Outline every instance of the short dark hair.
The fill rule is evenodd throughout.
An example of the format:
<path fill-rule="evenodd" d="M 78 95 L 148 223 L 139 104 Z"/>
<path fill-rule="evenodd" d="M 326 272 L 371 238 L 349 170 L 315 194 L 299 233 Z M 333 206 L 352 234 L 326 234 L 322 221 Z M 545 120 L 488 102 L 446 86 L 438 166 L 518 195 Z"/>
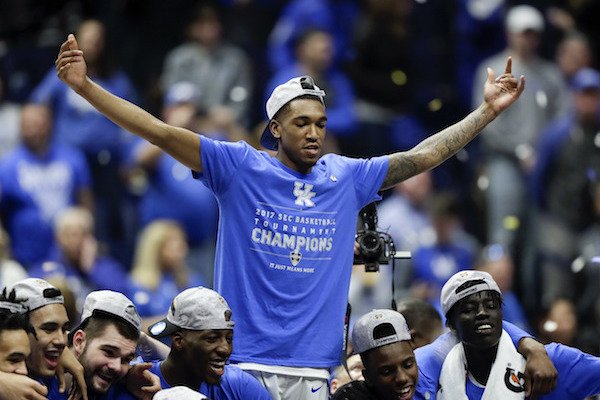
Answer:
<path fill-rule="evenodd" d="M 397 303 L 398 311 L 405 317 L 409 329 L 422 333 L 429 332 L 434 326 L 437 323 L 441 324 L 441 317 L 439 313 L 435 308 L 435 307 L 428 302 L 417 298 L 405 298 Z"/>
<path fill-rule="evenodd" d="M 121 335 L 127 339 L 132 340 L 137 342 L 139 340 L 140 332 L 133 326 L 131 324 L 120 318 L 108 315 L 107 314 L 95 313 L 86 323 L 81 329 L 86 333 L 86 340 L 90 341 L 102 335 L 109 325 L 113 325 Z"/>
<path fill-rule="evenodd" d="M 0 310 L 0 333 L 6 330 L 23 330 L 27 333 L 30 333 L 35 336 L 35 332 L 32 326 L 29 321 L 28 317 L 24 314 L 13 313 L 7 310 Z"/>

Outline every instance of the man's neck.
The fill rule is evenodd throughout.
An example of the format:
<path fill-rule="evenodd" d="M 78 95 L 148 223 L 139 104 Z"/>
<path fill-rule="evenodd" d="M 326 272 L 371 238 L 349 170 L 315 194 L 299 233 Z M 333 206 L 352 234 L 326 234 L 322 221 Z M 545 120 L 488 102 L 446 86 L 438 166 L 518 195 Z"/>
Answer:
<path fill-rule="evenodd" d="M 498 345 L 488 349 L 479 349 L 463 344 L 467 361 L 467 367 L 469 372 L 479 384 L 486 385 L 491 371 L 491 369 L 497 355 Z"/>
<path fill-rule="evenodd" d="M 160 364 L 160 370 L 165 380 L 171 387 L 178 386 L 185 386 L 193 390 L 198 390 L 202 383 L 201 378 L 194 376 L 191 372 L 189 367 L 180 362 L 174 361 L 170 354 L 170 356 Z"/>

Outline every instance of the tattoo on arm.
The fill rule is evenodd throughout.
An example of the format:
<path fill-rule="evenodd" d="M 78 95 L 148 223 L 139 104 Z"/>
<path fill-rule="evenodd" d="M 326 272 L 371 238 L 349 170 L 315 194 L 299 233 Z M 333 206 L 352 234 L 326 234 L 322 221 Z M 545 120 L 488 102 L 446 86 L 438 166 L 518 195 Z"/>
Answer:
<path fill-rule="evenodd" d="M 389 188 L 404 180 L 435 167 L 456 153 L 472 140 L 495 116 L 493 112 L 481 106 L 459 122 L 424 140 L 413 148 L 405 152 L 394 153 L 389 156 L 389 162 L 388 171 L 381 187 L 382 190 Z"/>

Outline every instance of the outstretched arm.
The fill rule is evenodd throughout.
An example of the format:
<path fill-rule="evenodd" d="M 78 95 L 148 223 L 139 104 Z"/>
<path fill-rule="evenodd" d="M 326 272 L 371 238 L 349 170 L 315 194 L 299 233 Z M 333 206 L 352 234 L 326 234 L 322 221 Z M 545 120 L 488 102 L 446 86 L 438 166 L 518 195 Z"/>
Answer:
<path fill-rule="evenodd" d="M 83 57 L 83 53 L 79 48 L 74 35 L 70 34 L 67 39 L 61 46 L 57 59 L 55 63 L 58 76 L 77 93 L 108 118 L 125 129 L 143 138 L 159 147 L 171 155 L 183 164 L 196 171 L 201 172 L 200 147 L 200 138 L 197 134 L 186 129 L 172 126 L 165 123 L 133 104 L 110 93 L 92 81 L 87 75 L 87 66 Z"/>
<path fill-rule="evenodd" d="M 498 115 L 516 101 L 524 89 L 526 81 L 522 75 L 518 81 L 512 74 L 512 59 L 508 57 L 505 72 L 496 78 L 493 70 L 488 67 L 487 78 L 484 88 L 484 102 L 461 121 L 429 137 L 410 150 L 396 153 L 390 155 L 388 171 L 380 189 L 384 190 L 402 181 L 420 173 L 435 167 L 456 153 L 467 144 L 487 125 Z"/>

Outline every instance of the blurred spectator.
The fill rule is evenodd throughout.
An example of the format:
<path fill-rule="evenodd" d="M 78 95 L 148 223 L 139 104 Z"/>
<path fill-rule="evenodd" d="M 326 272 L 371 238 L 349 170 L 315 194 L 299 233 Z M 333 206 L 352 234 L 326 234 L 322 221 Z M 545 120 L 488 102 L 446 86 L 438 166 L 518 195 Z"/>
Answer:
<path fill-rule="evenodd" d="M 237 122 L 243 124 L 248 123 L 250 102 L 252 98 L 252 68 L 246 56 L 241 49 L 227 43 L 223 39 L 223 28 L 220 16 L 216 8 L 202 3 L 194 14 L 187 28 L 187 41 L 169 52 L 165 60 L 162 78 L 162 87 L 166 90 L 176 83 L 182 81 L 189 81 L 195 85 L 199 93 L 197 106 L 209 113 L 215 106 L 223 106 L 228 108 L 233 114 Z"/>
<path fill-rule="evenodd" d="M 28 277 L 27 273 L 21 265 L 16 261 L 12 259 L 10 248 L 10 239 L 6 231 L 0 227 L 0 287 L 5 287 L 10 286 L 18 281 Z"/>
<path fill-rule="evenodd" d="M 473 79 L 478 65 L 485 59 L 501 51 L 506 44 L 503 25 L 506 6 L 506 0 L 458 0 L 456 4 L 456 13 L 454 19 L 454 25 L 457 36 L 455 41 L 456 55 L 454 68 L 457 78 L 456 88 L 458 91 L 457 95 L 466 108 L 471 108 L 471 102 Z"/>
<path fill-rule="evenodd" d="M 503 71 L 506 58 L 512 55 L 513 63 L 512 73 L 516 76 L 525 75 L 527 80 L 527 88 L 517 104 L 486 127 L 480 137 L 484 157 L 483 161 L 486 178 L 484 187 L 487 203 L 487 241 L 501 244 L 514 254 L 517 237 L 524 222 L 527 197 L 525 186 L 525 176 L 532 168 L 536 155 L 534 147 L 542 130 L 548 122 L 565 113 L 568 107 L 568 97 L 562 75 L 556 65 L 538 57 L 538 49 L 544 28 L 544 18 L 540 11 L 530 6 L 520 5 L 510 9 L 505 20 L 508 46 L 505 50 L 483 61 L 479 66 L 474 78 L 473 95 L 473 104 L 478 105 L 482 97 L 482 83 L 488 66 L 498 73 Z"/>
<path fill-rule="evenodd" d="M 330 394 L 332 395 L 342 386 L 351 381 L 364 380 L 362 373 L 364 366 L 359 354 L 351 354 L 346 361 L 347 368 L 343 365 L 339 365 L 334 369 L 330 383 Z"/>
<path fill-rule="evenodd" d="M 586 68 L 591 68 L 593 63 L 593 55 L 589 40 L 584 34 L 577 32 L 571 32 L 564 37 L 559 43 L 556 50 L 555 60 L 563 75 L 567 82 L 569 82 L 579 70 Z"/>
<path fill-rule="evenodd" d="M 443 332 L 443 325 L 441 315 L 431 304 L 423 300 L 414 298 L 404 298 L 397 303 L 397 311 L 401 313 L 405 318 L 411 334 L 411 345 L 413 350 L 427 345 L 436 340 Z"/>
<path fill-rule="evenodd" d="M 359 12 L 358 1 L 354 0 L 291 0 L 282 9 L 269 37 L 267 48 L 267 55 L 270 67 L 273 72 L 290 67 L 295 63 L 294 48 L 299 37 L 308 29 L 316 29 L 326 31 L 332 36 L 336 52 L 334 56 L 334 63 L 338 65 L 352 58 L 353 49 L 350 43 L 353 24 Z"/>
<path fill-rule="evenodd" d="M 425 92 L 417 94 L 421 90 L 426 67 L 433 61 L 422 55 L 423 48 L 417 49 L 421 41 L 414 34 L 411 24 L 411 19 L 415 3 L 411 0 L 382 0 L 365 2 L 365 8 L 356 26 L 354 37 L 354 45 L 357 54 L 348 65 L 348 74 L 355 86 L 357 94 L 357 113 L 359 121 L 358 136 L 354 142 L 353 148 L 348 150 L 349 154 L 355 156 L 369 156 L 388 153 L 392 147 L 390 136 L 390 129 L 395 120 L 401 117 L 409 118 L 412 122 L 407 124 L 402 133 L 407 143 L 415 144 L 425 137 L 424 131 L 413 116 L 418 102 L 417 97 Z"/>
<path fill-rule="evenodd" d="M 52 108 L 55 117 L 54 124 L 55 139 L 59 143 L 76 147 L 84 153 L 91 172 L 95 205 L 96 235 L 99 240 L 107 244 L 111 253 L 122 259 L 126 259 L 127 240 L 131 241 L 132 233 L 126 230 L 133 224 L 125 207 L 126 193 L 121 169 L 124 149 L 130 139 L 121 129 L 98 112 L 86 101 L 69 88 L 63 85 L 52 68 L 30 97 L 33 102 L 46 104 Z M 80 47 L 84 52 L 88 68 L 88 74 L 101 86 L 123 98 L 133 100 L 135 96 L 132 85 L 128 77 L 115 66 L 115 58 L 111 57 L 105 44 L 105 29 L 102 23 L 96 20 L 86 20 L 80 26 L 77 33 Z"/>
<path fill-rule="evenodd" d="M 135 164 L 143 169 L 147 178 L 147 184 L 139 204 L 140 223 L 144 226 L 158 219 L 169 219 L 177 221 L 184 229 L 189 243 L 188 264 L 193 270 L 201 274 L 204 281 L 212 286 L 214 267 L 214 250 L 217 230 L 218 208 L 214 195 L 202 184 L 193 178 L 189 169 L 169 155 L 162 152 L 160 148 L 140 139 L 135 147 L 133 156 Z M 180 126 L 215 138 L 237 140 L 244 134 L 243 129 L 229 116 L 218 116 L 219 111 L 228 112 L 216 107 L 211 115 L 202 115 L 195 102 L 198 92 L 193 84 L 186 82 L 177 82 L 166 93 L 163 114 L 164 121 L 175 126 Z"/>
<path fill-rule="evenodd" d="M 166 220 L 156 220 L 147 226 L 140 232 L 135 253 L 131 276 L 134 286 L 133 292 L 130 297 L 136 306 L 141 316 L 145 319 L 144 328 L 164 316 L 168 310 L 174 297 L 183 290 L 195 286 L 203 286 L 202 278 L 189 271 L 185 262 L 188 250 L 185 233 L 177 222 Z"/>
<path fill-rule="evenodd" d="M 545 343 L 556 342 L 576 347 L 576 338 L 578 330 L 578 322 L 574 306 L 571 300 L 561 298 L 557 298 L 549 306 L 541 319 L 538 327 L 539 335 L 539 339 Z"/>
<path fill-rule="evenodd" d="M 327 31 L 313 28 L 309 28 L 302 33 L 297 40 L 295 50 L 295 63 L 276 71 L 266 88 L 266 100 L 277 85 L 284 83 L 296 76 L 308 75 L 312 77 L 317 85 L 327 93 L 327 140 L 332 141 L 338 140 L 342 146 L 340 151 L 344 152 L 343 140 L 350 141 L 355 140 L 351 137 L 356 127 L 356 117 L 354 113 L 354 91 L 351 83 L 347 76 L 337 67 L 333 65 L 335 50 L 334 45 L 334 39 Z"/>
<path fill-rule="evenodd" d="M 491 244 L 482 249 L 476 262 L 475 269 L 489 273 L 498 285 L 502 293 L 503 310 L 503 319 L 517 326 L 522 329 L 530 332 L 529 324 L 523 308 L 513 289 L 513 284 L 515 269 L 512 257 L 500 244 Z"/>
<path fill-rule="evenodd" d="M 0 73 L 0 160 L 20 143 L 19 132 L 19 127 L 20 105 L 16 103 L 11 102 L 6 99 L 5 84 L 4 77 Z"/>
<path fill-rule="evenodd" d="M 573 102 L 573 111 L 562 119 L 553 122 L 543 134 L 537 149 L 539 156 L 532 174 L 532 187 L 535 198 L 540 210 L 536 228 L 538 232 L 536 245 L 541 277 L 543 300 L 547 306 L 555 297 L 568 296 L 573 293 L 572 282 L 573 278 L 570 268 L 571 261 L 577 256 L 576 249 L 578 237 L 594 221 L 589 217 L 594 214 L 594 206 L 591 194 L 593 185 L 600 175 L 600 143 L 598 139 L 600 128 L 600 72 L 592 69 L 583 69 L 573 77 L 571 89 Z"/>
<path fill-rule="evenodd" d="M 472 268 L 477 246 L 475 239 L 468 236 L 462 227 L 459 205 L 455 196 L 448 192 L 440 192 L 433 196 L 428 210 L 435 233 L 435 240 L 432 244 L 418 247 L 412 253 L 412 281 L 409 291 L 412 296 L 430 302 L 441 313 L 441 307 L 439 301 L 441 289 L 448 279 L 460 270 Z"/>
<path fill-rule="evenodd" d="M 21 136 L 22 144 L 4 158 L 0 165 L 0 184 L 2 191 L 0 201 L 0 210 L 5 227 L 12 241 L 12 251 L 15 259 L 27 268 L 44 260 L 48 254 L 53 244 L 53 224 L 57 215 L 69 206 L 78 205 L 91 209 L 93 201 L 90 189 L 90 179 L 88 167 L 81 153 L 77 150 L 52 141 L 52 116 L 47 106 L 30 104 L 23 107 L 21 115 Z"/>
<path fill-rule="evenodd" d="M 95 290 L 112 290 L 127 293 L 128 287 L 126 270 L 117 262 L 108 256 L 104 256 L 94 235 L 94 221 L 92 213 L 86 209 L 78 207 L 72 207 L 64 210 L 57 216 L 54 229 L 56 238 L 56 245 L 47 259 L 42 263 L 29 270 L 31 276 L 48 280 L 65 281 L 70 289 L 76 296 L 76 306 L 79 313 L 81 312 L 85 298 L 89 293 Z"/>

